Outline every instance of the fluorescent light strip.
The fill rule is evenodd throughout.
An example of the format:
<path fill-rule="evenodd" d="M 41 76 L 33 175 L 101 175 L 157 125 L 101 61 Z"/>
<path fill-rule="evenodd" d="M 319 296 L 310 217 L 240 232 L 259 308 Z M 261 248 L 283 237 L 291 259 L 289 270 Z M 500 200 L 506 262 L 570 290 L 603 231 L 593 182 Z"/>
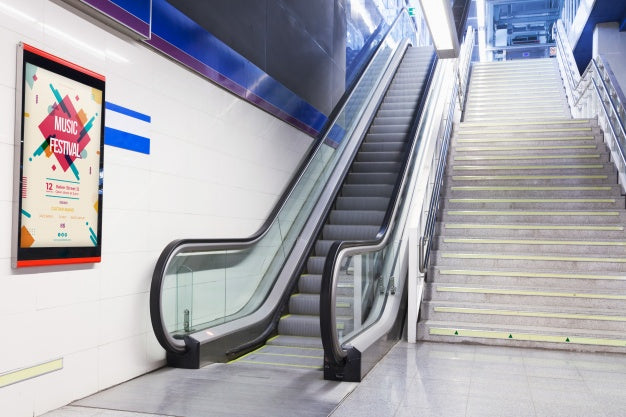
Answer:
<path fill-rule="evenodd" d="M 451 31 L 448 26 L 449 22 L 443 2 L 447 0 L 427 0 L 421 2 L 423 12 L 429 24 L 430 31 L 437 50 L 451 50 L 454 48 Z"/>

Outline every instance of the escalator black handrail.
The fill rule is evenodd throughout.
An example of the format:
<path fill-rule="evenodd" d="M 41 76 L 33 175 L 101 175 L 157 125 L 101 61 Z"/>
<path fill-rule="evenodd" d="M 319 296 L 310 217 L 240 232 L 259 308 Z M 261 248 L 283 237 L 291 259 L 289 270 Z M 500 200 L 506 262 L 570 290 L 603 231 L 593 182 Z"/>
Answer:
<path fill-rule="evenodd" d="M 435 71 L 437 58 L 433 50 L 430 69 L 424 84 L 412 124 L 408 134 L 411 139 L 410 146 L 398 175 L 383 221 L 375 238 L 371 240 L 346 240 L 333 242 L 327 255 L 324 266 L 320 294 L 320 329 L 325 358 L 337 367 L 343 363 L 347 354 L 339 344 L 336 334 L 333 299 L 334 287 L 333 277 L 336 266 L 339 261 L 339 255 L 344 249 L 358 247 L 380 245 L 390 234 L 395 217 L 398 211 L 402 193 L 409 171 L 409 165 L 414 155 L 418 142 L 417 133 L 427 97 Z"/>
<path fill-rule="evenodd" d="M 328 134 L 347 103 L 365 72 L 379 52 L 385 40 L 391 31 L 398 23 L 403 13 L 408 13 L 407 8 L 402 8 L 389 27 L 381 41 L 375 48 L 368 63 L 361 68 L 328 117 L 326 122 L 311 149 L 288 184 L 285 190 L 260 228 L 250 236 L 242 238 L 186 239 L 178 239 L 171 242 L 163 249 L 157 261 L 152 275 L 150 293 L 150 312 L 152 328 L 158 341 L 166 351 L 176 354 L 183 354 L 186 350 L 186 346 L 182 343 L 176 344 L 165 328 L 161 307 L 161 297 L 163 281 L 170 259 L 177 254 L 182 246 L 196 245 L 205 247 L 210 246 L 210 250 L 241 249 L 252 246 L 264 236 L 276 219 L 305 173 L 313 158 L 321 148 Z"/>

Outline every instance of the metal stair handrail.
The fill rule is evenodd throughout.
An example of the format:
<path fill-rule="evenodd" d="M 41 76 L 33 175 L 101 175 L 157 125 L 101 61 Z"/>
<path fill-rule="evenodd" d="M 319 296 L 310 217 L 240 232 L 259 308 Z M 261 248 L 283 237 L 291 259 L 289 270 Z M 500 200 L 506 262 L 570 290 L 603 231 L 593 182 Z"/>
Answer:
<path fill-rule="evenodd" d="M 329 251 L 325 262 L 320 299 L 320 320 L 325 359 L 334 366 L 340 367 L 345 361 L 353 347 L 345 342 L 340 342 L 336 329 L 336 316 L 335 309 L 339 271 L 343 260 L 355 253 L 364 251 L 371 252 L 379 251 L 388 244 L 391 236 L 391 231 L 395 228 L 405 226 L 396 223 L 396 216 L 400 199 L 396 198 L 393 205 L 389 209 L 385 217 L 385 221 L 376 239 L 371 241 L 342 241 L 334 242 Z M 458 62 L 468 67 L 471 58 L 471 49 L 473 45 L 474 32 L 470 26 L 461 50 L 461 54 Z M 412 155 L 407 160 L 414 158 L 420 161 L 415 163 L 418 170 L 425 163 L 423 150 L 426 144 L 426 140 L 420 142 L 419 151 L 416 145 L 418 141 L 414 138 L 411 150 Z M 459 91 L 466 91 L 467 80 L 455 78 L 452 98 L 452 109 L 457 98 L 461 104 L 465 99 L 457 95 Z M 412 131 L 414 136 L 420 135 L 423 131 L 426 117 L 423 110 L 416 125 L 416 129 Z M 397 189 L 401 190 L 408 181 L 406 168 L 397 184 L 402 185 Z M 388 285 L 392 289 L 388 288 L 384 290 L 386 294 L 395 292 L 395 285 L 390 278 Z M 403 256 L 399 250 L 391 262 L 395 262 L 395 258 Z M 455 77 L 459 74 L 459 66 L 455 70 Z M 432 86 L 440 87 L 434 80 Z M 425 93 L 424 98 L 427 102 L 429 99 Z M 465 75 L 469 72 L 466 68 Z M 430 87 L 431 91 L 436 88 Z"/>
<path fill-rule="evenodd" d="M 557 23 L 557 56 L 561 73 L 565 75 L 565 85 L 571 112 L 573 116 L 593 118 L 597 117 L 599 123 L 605 134 L 605 138 L 617 167 L 622 190 L 626 192 L 626 130 L 624 124 L 626 113 L 624 95 L 612 72 L 608 63 L 601 55 L 591 59 L 582 76 L 579 76 L 573 56 L 572 48 L 567 39 L 563 23 L 560 19 Z"/>

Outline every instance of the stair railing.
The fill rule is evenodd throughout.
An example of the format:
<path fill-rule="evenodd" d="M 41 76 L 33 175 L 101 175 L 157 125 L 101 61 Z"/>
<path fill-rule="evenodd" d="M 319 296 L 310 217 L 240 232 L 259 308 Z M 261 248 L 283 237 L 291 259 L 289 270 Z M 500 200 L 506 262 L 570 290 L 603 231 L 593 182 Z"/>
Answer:
<path fill-rule="evenodd" d="M 406 183 L 400 206 L 394 207 L 394 213 L 384 236 L 380 234 L 377 242 L 335 242 L 326 259 L 320 302 L 320 319 L 324 352 L 324 366 L 325 378 L 358 381 L 363 371 L 357 364 L 361 361 L 361 354 L 368 350 L 367 356 L 375 354 L 368 351 L 378 341 L 383 340 L 397 322 L 396 318 L 404 316 L 400 311 L 405 305 L 405 287 L 410 254 L 417 245 L 410 242 L 408 227 L 416 212 L 424 211 L 425 189 L 429 187 L 429 173 L 432 164 L 438 164 L 432 154 L 439 154 L 437 138 L 443 126 L 441 122 L 443 117 L 450 117 L 449 108 L 454 107 L 458 98 L 459 84 L 455 75 L 459 69 L 458 61 L 464 65 L 462 86 L 466 86 L 467 67 L 471 59 L 471 47 L 474 42 L 474 31 L 470 28 L 463 45 L 460 60 L 439 60 L 415 134 L 418 138 L 410 166 L 402 182 Z M 359 280 L 371 279 L 365 275 L 360 277 L 350 270 L 350 265 L 356 266 L 368 259 L 372 259 L 378 255 L 381 263 L 374 271 L 381 271 L 379 278 L 379 292 L 367 316 L 361 318 L 354 328 L 342 333 L 337 310 L 337 296 L 341 280 L 353 280 L 356 286 Z M 369 356 L 368 363 L 373 360 Z"/>
<path fill-rule="evenodd" d="M 467 30 L 454 73 L 455 83 L 439 120 L 432 121 L 439 124 L 439 130 L 436 147 L 428 174 L 423 176 L 418 187 L 418 192 L 421 197 L 422 204 L 414 213 L 409 225 L 408 302 L 407 321 L 408 325 L 407 340 L 411 343 L 416 342 L 416 325 L 423 292 L 424 284 L 439 207 L 440 196 L 443 185 L 449 147 L 457 106 L 459 110 L 463 109 L 469 82 L 470 65 L 472 58 L 474 44 L 475 30 L 470 26 Z"/>
<path fill-rule="evenodd" d="M 582 76 L 580 76 L 574 59 L 572 49 L 567 39 L 563 23 L 560 19 L 557 24 L 557 56 L 562 77 L 565 81 L 565 87 L 572 116 L 580 118 L 596 118 L 604 134 L 604 140 L 611 152 L 612 159 L 618 171 L 618 178 L 623 192 L 626 191 L 626 131 L 624 125 L 626 118 L 626 99 L 607 61 L 600 55 L 592 59 L 585 70 Z"/>

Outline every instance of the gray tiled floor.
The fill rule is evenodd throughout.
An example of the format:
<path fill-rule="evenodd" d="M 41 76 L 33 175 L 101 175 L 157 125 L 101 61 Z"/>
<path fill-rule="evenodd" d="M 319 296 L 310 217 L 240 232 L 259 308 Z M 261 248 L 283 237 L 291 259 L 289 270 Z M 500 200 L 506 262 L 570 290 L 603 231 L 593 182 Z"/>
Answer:
<path fill-rule="evenodd" d="M 356 416 L 383 416 L 507 417 L 543 416 L 550 417 L 600 417 L 626 416 L 626 355 L 614 354 L 599 354 L 453 344 L 421 343 L 417 345 L 399 343 L 387 356 L 339 406 L 331 417 Z"/>
<path fill-rule="evenodd" d="M 321 372 L 284 370 L 247 366 L 234 367 L 222 364 L 213 365 L 197 371 L 164 369 L 102 392 L 45 415 L 51 417 L 265 416 L 307 416 L 358 417 L 376 416 L 405 417 L 411 416 L 472 417 L 530 417 L 611 417 L 626 416 L 626 355 L 584 353 L 454 344 L 420 343 L 415 345 L 402 342 L 397 344 L 360 384 L 330 382 L 321 380 Z"/>

